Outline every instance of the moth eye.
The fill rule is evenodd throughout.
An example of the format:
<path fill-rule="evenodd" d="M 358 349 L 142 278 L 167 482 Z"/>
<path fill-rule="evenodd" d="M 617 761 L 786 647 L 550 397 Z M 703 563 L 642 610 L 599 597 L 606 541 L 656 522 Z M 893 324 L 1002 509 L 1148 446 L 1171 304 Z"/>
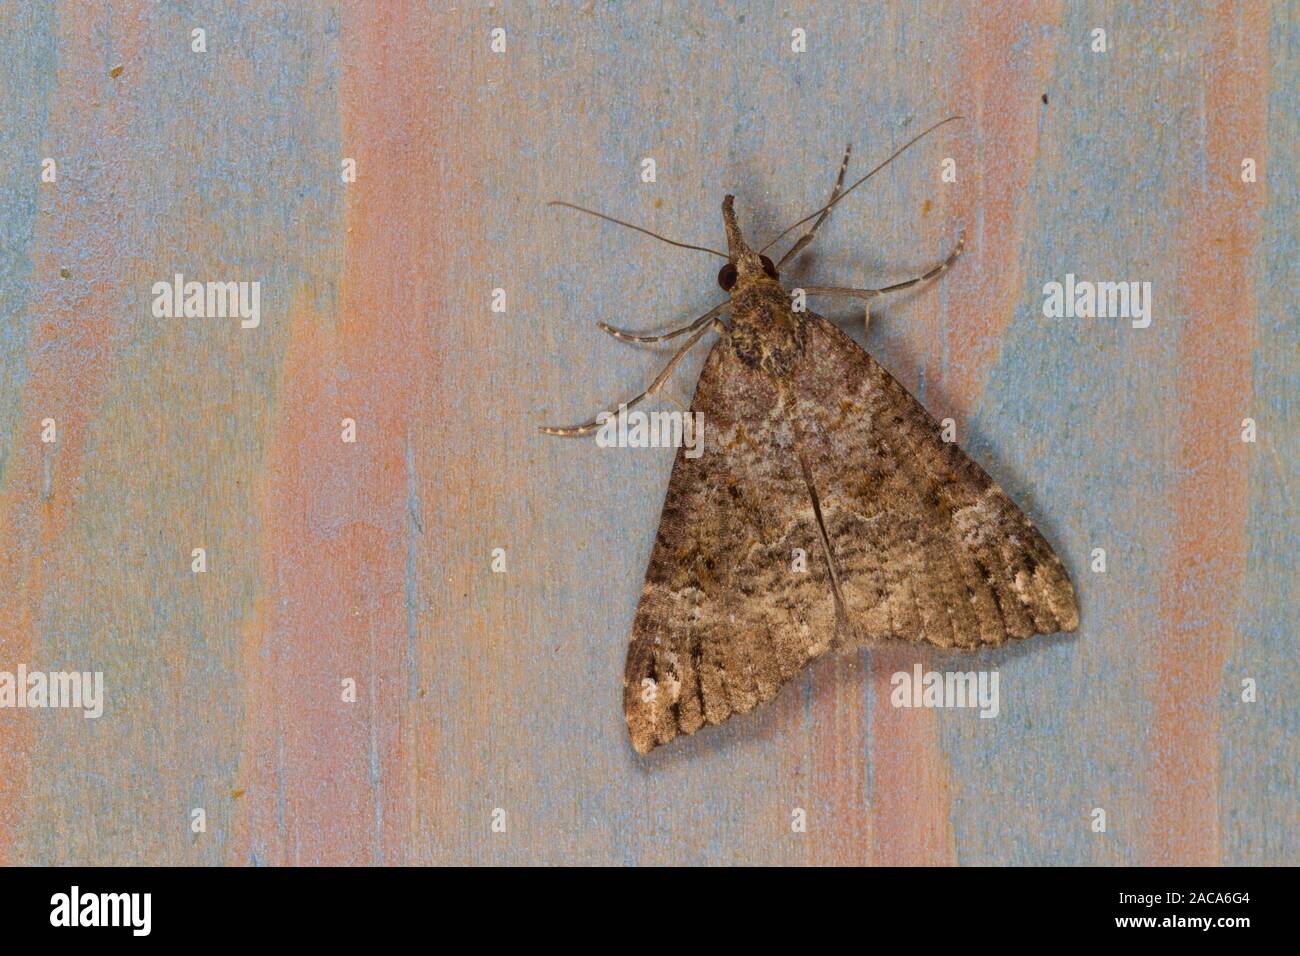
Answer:
<path fill-rule="evenodd" d="M 724 291 L 730 291 L 735 286 L 737 279 L 737 270 L 735 265 L 729 262 L 720 269 L 717 279 L 720 286 Z"/>
<path fill-rule="evenodd" d="M 760 257 L 763 268 L 767 276 L 775 280 L 779 278 L 779 275 L 776 270 L 775 266 L 767 256 L 761 255 Z"/>

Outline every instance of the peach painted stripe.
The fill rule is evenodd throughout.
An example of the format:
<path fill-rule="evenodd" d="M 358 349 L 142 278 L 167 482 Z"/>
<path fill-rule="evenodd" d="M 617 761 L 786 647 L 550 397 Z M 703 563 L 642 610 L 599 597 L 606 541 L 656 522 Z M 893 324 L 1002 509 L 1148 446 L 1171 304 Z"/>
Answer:
<path fill-rule="evenodd" d="M 346 238 L 340 314 L 334 326 L 306 304 L 314 297 L 305 289 L 295 299 L 266 513 L 266 593 L 247 653 L 253 719 L 245 744 L 249 794 L 258 793 L 236 853 L 282 864 L 408 863 L 413 861 L 415 752 L 428 746 L 428 728 L 416 728 L 416 670 L 407 629 L 411 624 L 410 552 L 414 541 L 423 550 L 423 532 L 410 504 L 412 442 L 429 412 L 421 399 L 437 373 L 429 336 L 430 303 L 439 300 L 444 263 L 434 211 L 440 206 L 433 121 L 440 101 L 433 52 L 442 46 L 430 13 L 407 4 L 346 5 L 342 16 L 340 105 L 343 155 L 357 159 L 358 182 L 343 186 L 337 163 L 320 174 L 344 191 Z M 357 680 L 357 704 L 342 702 L 340 681 L 347 676 Z M 356 420 L 357 442 L 345 445 L 340 436 L 342 418 Z"/>
<path fill-rule="evenodd" d="M 819 816 L 809 824 L 817 838 L 809 843 L 812 850 L 811 863 L 819 865 L 869 865 L 873 856 L 872 823 L 867 794 L 867 713 L 864 707 L 865 685 L 870 678 L 861 654 L 839 656 L 820 662 L 813 670 L 814 688 L 812 727 L 812 771 L 818 802 L 814 810 Z"/>
<path fill-rule="evenodd" d="M 954 111 L 970 118 L 949 135 L 958 164 L 958 189 L 949 194 L 947 220 L 965 227 L 968 252 L 944 280 L 947 299 L 946 347 L 950 357 L 947 374 L 929 384 L 926 404 L 961 418 L 977 406 L 988 373 L 995 363 L 1022 284 L 1020 257 L 1029 186 L 1039 146 L 1039 110 L 1009 107 L 1011 103 L 1035 104 L 1054 66 L 1060 11 L 1056 4 L 985 5 L 972 10 L 952 88 L 958 99 Z M 957 862 L 949 823 L 950 801 L 936 715 L 931 710 L 894 710 L 889 699 L 891 674 L 911 668 L 925 654 L 912 647 L 873 653 L 872 802 L 877 845 L 875 863 L 882 865 L 950 865 Z M 963 160 L 962 142 L 971 142 L 978 128 L 984 150 Z M 1003 55 L 1009 42 L 1025 36 L 1023 55 Z M 936 352 L 942 336 L 935 334 Z"/>
<path fill-rule="evenodd" d="M 875 864 L 895 866 L 950 865 L 957 861 L 949 820 L 950 799 L 945 758 L 940 750 L 937 715 L 931 708 L 897 709 L 890 704 L 891 676 L 898 671 L 911 671 L 919 659 L 925 671 L 930 669 L 924 650 L 906 647 L 879 651 L 872 654 L 874 705 L 872 712 L 873 809 L 877 823 Z"/>
<path fill-rule="evenodd" d="M 1265 185 L 1240 183 L 1241 158 L 1253 155 L 1263 170 L 1268 89 L 1268 8 L 1262 4 L 1220 4 L 1207 19 L 1205 109 L 1207 178 L 1184 220 L 1178 311 L 1187 317 L 1179 332 L 1176 420 L 1180 429 L 1177 485 L 1173 493 L 1174 533 L 1167 571 L 1161 583 L 1162 614 L 1152 686 L 1163 688 L 1154 698 L 1152 811 L 1146 863 L 1157 865 L 1212 865 L 1220 862 L 1219 775 L 1219 714 L 1225 658 L 1233 635 L 1238 589 L 1245 568 L 1249 446 L 1239 440 L 1240 421 L 1251 414 L 1254 295 L 1252 283 Z"/>
<path fill-rule="evenodd" d="M 964 413 L 975 408 L 990 370 L 997 364 L 1001 345 L 1023 286 L 1021 251 L 1026 231 L 1035 228 L 1028 220 L 1030 187 L 1040 147 L 1040 98 L 1054 70 L 1059 41 L 1060 7 L 1045 3 L 980 5 L 969 13 L 974 21 L 962 32 L 966 39 L 958 55 L 961 67 L 951 83 L 956 98 L 953 111 L 969 117 L 965 124 L 952 124 L 947 135 L 958 161 L 958 187 L 941 193 L 947 199 L 946 221 L 964 227 L 967 241 L 963 260 L 943 278 L 947 300 L 946 344 L 950 367 L 941 381 L 931 385 L 931 404 Z M 977 132 L 982 145 L 977 155 L 966 153 Z"/>
<path fill-rule="evenodd" d="M 0 632 L 3 636 L 3 666 L 44 667 L 48 662 L 33 659 L 41 646 L 42 609 L 48 584 L 61 574 L 60 546 L 81 502 L 73 498 L 83 471 L 89 431 L 111 371 L 110 336 L 115 322 L 122 321 L 120 283 L 126 271 L 118 253 L 132 245 L 109 197 L 134 192 L 120 180 L 132 175 L 133 131 L 138 118 L 133 99 L 121 91 L 129 76 L 113 82 L 101 68 L 105 50 L 136 50 L 142 46 L 144 4 L 122 3 L 110 11 L 100 6 L 63 7 L 59 28 L 60 66 L 48 127 L 56 136 L 65 130 L 78 137 L 98 133 L 94 151 L 104 159 L 103 176 L 90 200 L 75 195 L 78 171 L 62 167 L 61 185 L 43 187 L 36 231 L 28 378 L 22 413 L 0 499 Z M 26 711 L 5 711 L 0 721 L 0 865 L 22 862 L 14 856 L 17 832 L 27 812 L 32 727 Z M 48 416 L 57 422 L 57 444 L 40 443 L 40 421 Z M 65 142 L 50 142 L 41 155 L 58 155 Z M 66 265 L 72 275 L 65 279 L 59 273 Z"/>

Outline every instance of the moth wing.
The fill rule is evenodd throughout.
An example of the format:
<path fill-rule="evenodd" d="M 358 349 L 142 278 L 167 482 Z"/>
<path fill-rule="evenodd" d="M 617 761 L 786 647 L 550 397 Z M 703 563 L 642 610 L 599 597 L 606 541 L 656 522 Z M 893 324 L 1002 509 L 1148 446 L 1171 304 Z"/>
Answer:
<path fill-rule="evenodd" d="M 941 427 L 890 374 L 837 327 L 807 312 L 806 351 L 789 384 L 790 405 L 782 405 L 773 379 L 745 365 L 724 341 L 714 347 L 701 375 L 691 409 L 704 415 L 703 454 L 693 458 L 679 448 L 632 633 L 624 676 L 625 715 L 633 744 L 640 753 L 772 699 L 783 684 L 831 647 L 899 640 L 971 648 L 1078 627 L 1078 611 L 1073 586 L 1050 545 L 986 472 L 954 443 L 943 441 Z M 839 581 L 831 576 L 822 540 L 829 542 Z M 844 615 L 836 615 L 835 583 L 844 602 Z"/>
<path fill-rule="evenodd" d="M 717 724 L 775 696 L 781 686 L 834 644 L 836 612 L 812 504 L 771 379 L 745 365 L 724 341 L 712 349 L 697 385 L 691 409 L 704 415 L 703 452 L 695 458 L 678 449 L 629 644 L 624 677 L 624 711 L 632 744 L 642 753 L 707 724 Z"/>
<path fill-rule="evenodd" d="M 899 640 L 969 648 L 1002 644 L 1009 639 L 1076 629 L 1079 617 L 1075 593 L 1065 569 L 1044 537 L 981 467 L 952 442 L 943 441 L 941 425 L 886 370 L 836 326 L 808 312 L 805 358 L 795 372 L 793 387 L 812 474 L 821 496 L 823 518 L 840 574 L 841 590 L 853 633 L 847 644 Z"/>

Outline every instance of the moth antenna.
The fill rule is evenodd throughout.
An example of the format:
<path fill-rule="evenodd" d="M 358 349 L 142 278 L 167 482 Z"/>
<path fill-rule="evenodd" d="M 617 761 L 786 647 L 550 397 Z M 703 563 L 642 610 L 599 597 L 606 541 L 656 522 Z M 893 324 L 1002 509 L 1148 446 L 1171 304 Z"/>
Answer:
<path fill-rule="evenodd" d="M 795 229 L 827 211 L 842 200 L 855 189 L 885 167 L 915 143 L 933 131 L 953 121 L 964 120 L 965 116 L 955 115 L 936 123 L 915 136 L 898 149 L 886 159 L 837 195 L 833 200 L 787 228 L 762 247 L 759 251 L 764 252 Z"/>
<path fill-rule="evenodd" d="M 562 201 L 550 201 L 546 205 L 564 207 L 590 215 L 637 231 L 677 247 L 699 251 L 707 252 L 725 259 L 730 259 L 726 254 L 713 249 L 672 240 L 646 229 L 612 217 L 599 212 Z"/>

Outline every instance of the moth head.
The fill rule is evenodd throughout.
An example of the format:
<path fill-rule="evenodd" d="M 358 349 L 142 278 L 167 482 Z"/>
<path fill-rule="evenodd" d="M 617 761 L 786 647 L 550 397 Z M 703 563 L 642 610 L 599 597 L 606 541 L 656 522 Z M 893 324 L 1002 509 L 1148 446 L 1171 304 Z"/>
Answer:
<path fill-rule="evenodd" d="M 738 284 L 744 284 L 762 277 L 772 280 L 779 280 L 779 275 L 772 261 L 766 256 L 752 250 L 745 241 L 738 225 L 734 210 L 734 196 L 726 195 L 722 207 L 728 243 L 729 261 L 718 272 L 718 283 L 724 291 L 731 292 Z"/>

